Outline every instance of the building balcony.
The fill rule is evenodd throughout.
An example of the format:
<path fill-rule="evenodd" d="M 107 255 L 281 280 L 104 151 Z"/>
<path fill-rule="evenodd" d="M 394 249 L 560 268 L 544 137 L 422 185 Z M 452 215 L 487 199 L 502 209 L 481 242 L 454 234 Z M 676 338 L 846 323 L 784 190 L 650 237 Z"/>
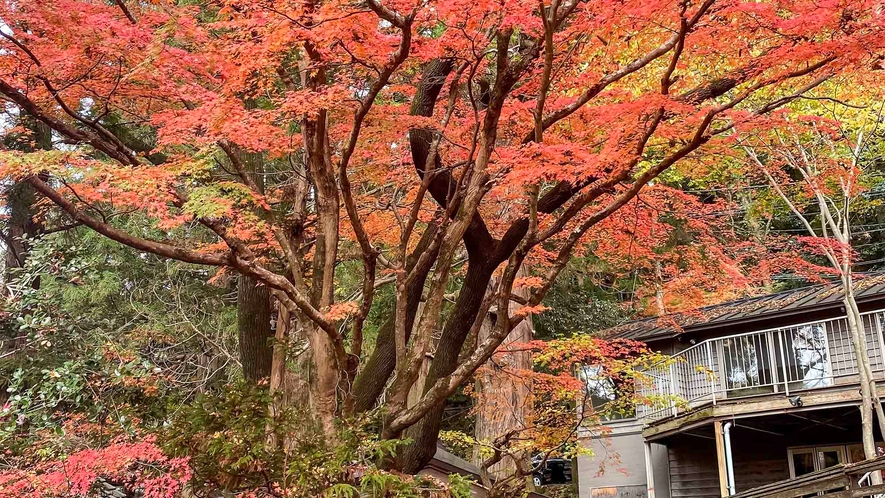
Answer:
<path fill-rule="evenodd" d="M 664 362 L 647 370 L 637 382 L 637 395 L 653 403 L 636 405 L 636 418 L 647 426 L 657 425 L 666 420 L 689 418 L 702 408 L 730 405 L 733 413 L 735 404 L 745 405 L 744 410 L 762 410 L 762 406 L 750 402 L 766 400 L 773 407 L 789 408 L 812 402 L 826 403 L 859 398 L 856 387 L 858 380 L 857 363 L 846 317 L 831 319 L 707 339 L 690 346 L 672 357 L 672 361 Z M 880 310 L 861 314 L 868 356 L 876 380 L 885 380 L 885 368 L 883 330 L 885 326 L 885 312 Z M 723 413 L 710 412 L 710 416 L 728 415 L 723 409 Z"/>

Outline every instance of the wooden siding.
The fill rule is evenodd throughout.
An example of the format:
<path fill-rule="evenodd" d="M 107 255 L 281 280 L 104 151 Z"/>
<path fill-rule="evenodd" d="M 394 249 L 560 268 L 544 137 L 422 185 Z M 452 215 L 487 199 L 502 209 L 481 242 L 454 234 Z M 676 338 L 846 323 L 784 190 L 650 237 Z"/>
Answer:
<path fill-rule="evenodd" d="M 685 436 L 673 440 L 668 446 L 668 451 L 670 474 L 670 498 L 706 498 L 719 496 L 719 484 L 715 444 L 715 440 L 697 437 Z"/>
<path fill-rule="evenodd" d="M 732 438 L 736 492 L 741 492 L 756 487 L 789 478 L 789 467 L 786 444 L 783 438 L 738 427 L 733 429 Z"/>
<path fill-rule="evenodd" d="M 837 384 L 857 382 L 856 368 L 857 364 L 848 329 L 847 319 L 833 321 L 829 323 L 827 333 L 832 371 Z M 864 325 L 867 349 L 871 367 L 874 371 L 884 369 L 881 345 L 878 334 L 878 326 L 877 322 L 880 318 L 879 314 L 863 315 L 862 320 Z"/>
<path fill-rule="evenodd" d="M 736 489 L 738 493 L 754 488 L 789 478 L 788 447 L 800 444 L 831 444 L 837 440 L 841 444 L 849 444 L 844 442 L 845 434 L 838 431 L 816 431 L 805 433 L 803 438 L 785 438 L 752 430 L 745 427 L 738 426 L 732 428 L 731 437 Z M 710 497 L 719 496 L 717 459 L 714 440 L 692 436 L 684 435 L 673 438 L 668 442 L 671 498 L 692 497 Z"/>
<path fill-rule="evenodd" d="M 881 496 L 885 491 L 885 485 L 874 485 L 861 488 L 858 483 L 871 472 L 885 468 L 885 457 L 879 457 L 854 464 L 844 464 L 808 474 L 803 476 L 774 483 L 736 495 L 735 498 L 791 498 L 805 496 L 813 496 L 822 491 L 830 491 L 847 487 L 844 491 L 831 494 L 827 492 L 827 497 L 840 498 L 847 498 L 865 496 Z"/>
<path fill-rule="evenodd" d="M 719 480 L 715 444 L 714 440 L 690 436 L 683 436 L 672 440 L 668 446 L 669 450 L 670 482 L 671 498 L 706 498 L 719 496 Z M 788 478 L 789 472 L 786 447 L 782 439 L 769 437 L 759 432 L 750 432 L 745 429 L 732 436 L 732 446 L 736 487 L 737 492 Z"/>

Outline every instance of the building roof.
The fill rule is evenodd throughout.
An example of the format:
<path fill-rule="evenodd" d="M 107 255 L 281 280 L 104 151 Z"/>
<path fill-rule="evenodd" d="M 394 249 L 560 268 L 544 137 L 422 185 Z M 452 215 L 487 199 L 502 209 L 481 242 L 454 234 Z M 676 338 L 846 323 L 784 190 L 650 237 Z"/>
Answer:
<path fill-rule="evenodd" d="M 838 309 L 842 304 L 841 286 L 837 283 L 833 283 L 808 287 L 746 298 L 705 307 L 688 312 L 670 314 L 628 322 L 603 331 L 601 335 L 607 338 L 619 338 L 646 341 L 673 337 L 682 333 L 702 330 L 712 328 L 803 314 L 830 309 Z M 855 295 L 858 303 L 866 302 L 885 298 L 885 274 L 877 274 L 855 281 Z"/>
<path fill-rule="evenodd" d="M 440 445 L 437 445 L 437 449 L 434 456 L 426 467 L 446 474 L 458 474 L 473 479 L 476 483 L 473 485 L 486 491 L 480 483 L 479 467 L 453 454 Z M 527 495 L 527 498 L 547 498 L 547 496 L 531 490 Z M 475 497 L 478 493 L 473 493 Z"/>
<path fill-rule="evenodd" d="M 437 449 L 434 456 L 428 466 L 447 473 L 458 473 L 465 477 L 469 477 L 479 481 L 479 469 L 476 465 L 461 458 L 446 450 L 443 446 L 437 445 Z"/>

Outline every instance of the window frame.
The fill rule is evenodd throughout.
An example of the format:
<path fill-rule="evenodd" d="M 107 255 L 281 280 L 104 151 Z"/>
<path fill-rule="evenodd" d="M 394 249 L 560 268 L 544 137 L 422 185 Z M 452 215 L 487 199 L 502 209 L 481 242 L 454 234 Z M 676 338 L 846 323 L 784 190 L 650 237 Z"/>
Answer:
<path fill-rule="evenodd" d="M 587 396 L 586 402 L 582 403 L 580 409 L 583 410 L 588 404 L 597 413 L 599 413 L 600 420 L 609 423 L 613 423 L 629 421 L 634 421 L 638 419 L 638 411 L 635 403 L 631 403 L 632 409 L 631 414 L 612 417 L 604 413 L 609 405 L 618 401 L 622 397 L 617 386 L 610 378 L 602 375 L 605 370 L 603 366 L 596 364 L 581 364 L 576 367 L 577 373 L 576 377 L 581 381 L 584 387 L 584 391 Z M 592 368 L 596 370 L 594 375 L 603 379 L 611 386 L 615 398 L 602 404 L 594 406 L 592 402 L 593 398 L 589 386 L 588 379 L 592 379 L 587 370 Z M 635 391 L 635 384 L 633 388 Z"/>
<path fill-rule="evenodd" d="M 799 454 L 811 454 L 812 458 L 813 472 L 818 470 L 818 464 L 815 447 L 811 446 L 805 446 L 801 447 L 788 447 L 788 459 L 790 478 L 793 479 L 797 477 L 796 475 L 794 461 L 794 455 Z"/>

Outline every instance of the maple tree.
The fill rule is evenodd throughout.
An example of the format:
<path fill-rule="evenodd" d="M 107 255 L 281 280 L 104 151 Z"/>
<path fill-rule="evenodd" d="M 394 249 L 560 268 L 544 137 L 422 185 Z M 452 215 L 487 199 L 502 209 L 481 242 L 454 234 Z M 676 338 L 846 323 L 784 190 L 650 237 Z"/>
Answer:
<path fill-rule="evenodd" d="M 845 116 L 841 119 L 823 118 L 804 114 L 800 112 L 782 112 L 734 135 L 736 148 L 754 167 L 747 174 L 762 177 L 781 205 L 801 223 L 805 235 L 797 239 L 802 251 L 825 261 L 827 265 L 799 264 L 796 269 L 813 277 L 835 276 L 839 281 L 851 339 L 856 358 L 862 396 L 865 401 L 861 409 L 865 458 L 877 457 L 873 428 L 874 412 L 880 431 L 885 429 L 885 418 L 869 360 L 862 316 L 855 297 L 857 252 L 853 247 L 855 214 L 871 204 L 863 195 L 880 182 L 871 155 L 873 144 L 882 139 L 877 132 L 882 116 L 865 109 L 860 120 Z M 838 110 L 851 110 L 849 105 L 837 101 Z"/>
<path fill-rule="evenodd" d="M 88 496 L 98 488 L 123 490 L 127 493 L 137 491 L 147 498 L 160 498 L 176 496 L 188 485 L 192 474 L 187 457 L 169 458 L 163 451 L 152 436 L 130 438 L 120 435 L 98 447 L 77 448 L 64 458 L 58 459 L 50 458 L 39 450 L 31 451 L 29 455 L 13 458 L 0 473 L 0 497 L 21 497 L 36 498 L 62 496 Z M 92 423 L 82 416 L 72 415 L 64 422 L 68 437 L 75 440 L 79 438 L 89 439 L 104 431 L 101 425 Z M 15 460 L 32 460 L 33 464 L 16 469 Z"/>
<path fill-rule="evenodd" d="M 337 421 L 374 408 L 383 399 L 383 438 L 408 437 L 414 442 L 400 452 L 397 467 L 410 473 L 421 469 L 435 451 L 443 402 L 483 365 L 518 323 L 543 310 L 542 299 L 576 250 L 591 250 L 592 233 L 664 171 L 729 133 L 738 124 L 754 121 L 829 80 L 877 70 L 884 43 L 880 0 L 772 0 L 764 3 L 741 0 L 577 0 L 476 2 L 394 1 L 156 1 L 23 0 L 0 3 L 0 93 L 15 110 L 51 128 L 56 149 L 2 154 L 2 174 L 26 182 L 73 221 L 142 252 L 247 276 L 269 289 L 286 317 L 276 336 L 296 330 L 308 339 L 315 377 L 311 387 L 311 410 L 331 438 Z M 394 286 L 394 306 L 368 355 L 363 332 L 378 286 Z M 149 238 L 147 229 L 126 229 L 116 222 L 121 213 L 140 212 L 170 236 Z M 340 294 L 342 262 L 359 266 L 358 290 L 349 297 Z M 474 340 L 489 310 L 498 310 L 492 330 L 479 342 Z M 423 385 L 414 387 L 429 348 L 438 343 Z M 458 289 L 450 310 L 444 304 L 456 279 Z M 261 156 L 260 172 L 248 156 Z M 516 297 L 515 289 L 528 289 L 527 298 Z M 413 387 L 423 394 L 410 404 Z M 525 263 L 531 276 L 517 277 Z"/>
<path fill-rule="evenodd" d="M 722 215 L 734 209 L 733 203 L 721 198 L 701 199 L 698 195 L 680 190 L 662 182 L 648 187 L 629 204 L 593 228 L 589 235 L 594 242 L 593 250 L 615 275 L 627 279 L 642 278 L 642 285 L 632 282 L 633 300 L 638 301 L 640 311 L 645 314 L 664 315 L 673 312 L 690 311 L 707 304 L 737 298 L 747 288 L 770 279 L 768 268 L 758 266 L 759 243 L 741 236 L 734 223 L 721 223 Z"/>
<path fill-rule="evenodd" d="M 476 401 L 476 413 L 495 411 L 508 422 L 496 432 L 471 436 L 458 431 L 444 431 L 441 437 L 449 445 L 474 454 L 479 470 L 481 483 L 487 487 L 489 496 L 517 496 L 524 486 L 525 478 L 539 472 L 550 457 L 572 458 L 590 451 L 579 442 L 579 437 L 605 438 L 608 432 L 605 421 L 632 415 L 637 404 L 660 406 L 667 400 L 643 397 L 634 390 L 634 384 L 648 379 L 642 371 L 653 365 L 671 361 L 663 355 L 651 352 L 645 344 L 628 340 L 606 340 L 585 335 L 551 341 L 507 342 L 493 355 L 493 360 L 480 368 L 477 376 L 484 381 L 477 384 L 485 387 L 494 386 L 499 389 L 478 389 L 470 392 Z M 512 388 L 507 389 L 507 382 L 529 387 L 531 394 L 515 403 Z M 507 358 L 524 351 L 531 351 L 534 365 L 526 366 Z M 602 468 L 613 456 L 597 455 Z"/>

